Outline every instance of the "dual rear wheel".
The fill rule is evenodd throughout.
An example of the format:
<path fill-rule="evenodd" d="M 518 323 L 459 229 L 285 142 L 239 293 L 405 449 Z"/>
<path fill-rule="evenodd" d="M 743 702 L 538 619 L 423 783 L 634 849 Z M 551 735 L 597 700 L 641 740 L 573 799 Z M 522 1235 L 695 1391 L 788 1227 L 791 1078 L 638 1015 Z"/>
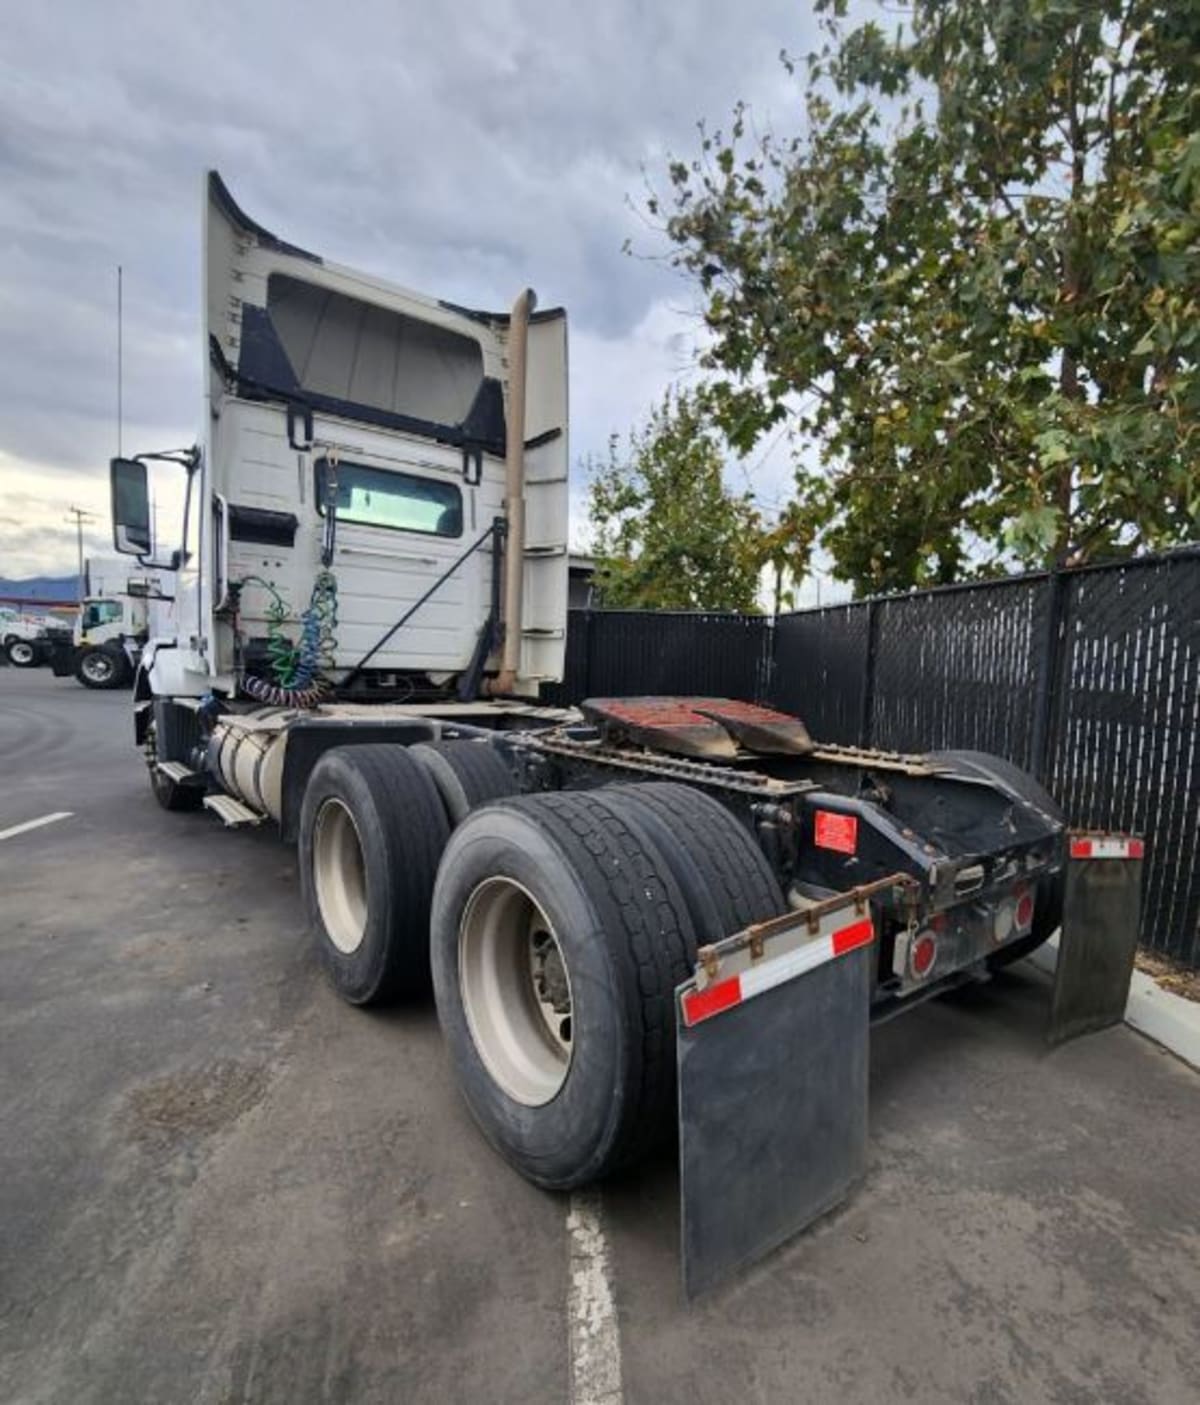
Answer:
<path fill-rule="evenodd" d="M 338 992 L 353 1003 L 366 1004 L 422 991 L 432 979 L 438 1014 L 464 1097 L 487 1139 L 529 1179 L 552 1189 L 580 1185 L 635 1163 L 675 1122 L 674 990 L 693 970 L 697 946 L 784 911 L 784 900 L 771 869 L 749 830 L 714 800 L 686 786 L 652 784 L 519 796 L 499 754 L 485 743 L 439 743 L 432 765 L 421 747 L 365 746 L 333 750 L 316 766 L 306 794 L 301 827 L 301 872 L 324 963 Z"/>

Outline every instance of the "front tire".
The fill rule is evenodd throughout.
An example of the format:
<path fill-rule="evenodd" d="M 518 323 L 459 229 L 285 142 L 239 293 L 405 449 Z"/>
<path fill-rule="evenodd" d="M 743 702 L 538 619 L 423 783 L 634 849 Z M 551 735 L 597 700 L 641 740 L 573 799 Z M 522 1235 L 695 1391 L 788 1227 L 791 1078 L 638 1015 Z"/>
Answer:
<path fill-rule="evenodd" d="M 90 689 L 101 690 L 112 690 L 126 685 L 132 680 L 132 672 L 123 651 L 103 646 L 81 649 L 76 661 L 75 676 L 82 685 Z"/>
<path fill-rule="evenodd" d="M 366 744 L 331 749 L 316 763 L 305 791 L 300 818 L 299 860 L 302 889 L 323 966 L 338 994 L 350 1004 L 369 1005 L 425 992 L 429 984 L 430 903 L 438 864 L 450 830 L 437 790 L 425 769 L 399 745 Z"/>
<path fill-rule="evenodd" d="M 202 785 L 178 783 L 152 765 L 150 769 L 151 788 L 157 802 L 162 809 L 171 812 L 185 812 L 198 810 L 202 805 L 206 791 Z"/>
<path fill-rule="evenodd" d="M 37 647 L 32 641 L 21 639 L 11 639 L 4 648 L 10 665 L 19 668 L 32 668 L 37 666 L 39 661 L 39 652 Z"/>

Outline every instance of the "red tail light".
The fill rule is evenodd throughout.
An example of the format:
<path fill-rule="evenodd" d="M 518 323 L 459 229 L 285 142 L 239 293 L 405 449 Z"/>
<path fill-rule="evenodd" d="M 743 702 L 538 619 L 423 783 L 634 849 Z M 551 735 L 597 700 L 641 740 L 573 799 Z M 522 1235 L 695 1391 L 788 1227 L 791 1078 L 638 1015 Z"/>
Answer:
<path fill-rule="evenodd" d="M 1026 889 L 1018 895 L 1015 913 L 1015 926 L 1022 930 L 1028 929 L 1032 923 L 1035 907 L 1035 902 L 1033 894 L 1030 890 Z"/>
<path fill-rule="evenodd" d="M 922 979 L 929 975 L 936 961 L 937 953 L 937 939 L 931 931 L 926 930 L 918 934 L 913 940 L 910 952 L 910 969 L 914 978 Z"/>

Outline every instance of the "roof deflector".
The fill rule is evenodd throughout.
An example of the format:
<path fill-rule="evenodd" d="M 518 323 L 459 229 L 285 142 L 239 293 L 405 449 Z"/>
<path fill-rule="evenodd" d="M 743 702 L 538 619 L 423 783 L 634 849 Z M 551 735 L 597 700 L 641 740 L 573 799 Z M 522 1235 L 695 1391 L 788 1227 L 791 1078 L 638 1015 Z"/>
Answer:
<path fill-rule="evenodd" d="M 261 246 L 319 264 L 324 262 L 319 256 L 280 239 L 248 216 L 239 206 L 216 170 L 209 170 L 208 175 L 209 196 L 212 202 L 220 208 L 230 221 L 245 233 L 253 235 Z"/>

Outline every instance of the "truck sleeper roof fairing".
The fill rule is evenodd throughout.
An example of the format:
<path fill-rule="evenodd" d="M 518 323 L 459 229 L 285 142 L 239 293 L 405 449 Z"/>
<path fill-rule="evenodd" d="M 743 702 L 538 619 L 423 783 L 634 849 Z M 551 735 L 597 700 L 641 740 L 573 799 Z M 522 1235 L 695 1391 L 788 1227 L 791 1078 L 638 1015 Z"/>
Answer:
<path fill-rule="evenodd" d="M 227 387 L 245 398 L 272 400 L 500 455 L 504 454 L 505 414 L 503 384 L 480 344 L 481 324 L 502 337 L 510 315 L 472 310 L 427 297 L 331 263 L 274 235 L 242 212 L 217 172 L 209 171 L 205 255 L 207 336 L 211 366 Z M 566 320 L 562 308 L 533 313 L 534 324 Z M 566 425 L 535 427 L 534 437 Z M 273 256 L 265 261 L 254 257 L 256 252 Z"/>

